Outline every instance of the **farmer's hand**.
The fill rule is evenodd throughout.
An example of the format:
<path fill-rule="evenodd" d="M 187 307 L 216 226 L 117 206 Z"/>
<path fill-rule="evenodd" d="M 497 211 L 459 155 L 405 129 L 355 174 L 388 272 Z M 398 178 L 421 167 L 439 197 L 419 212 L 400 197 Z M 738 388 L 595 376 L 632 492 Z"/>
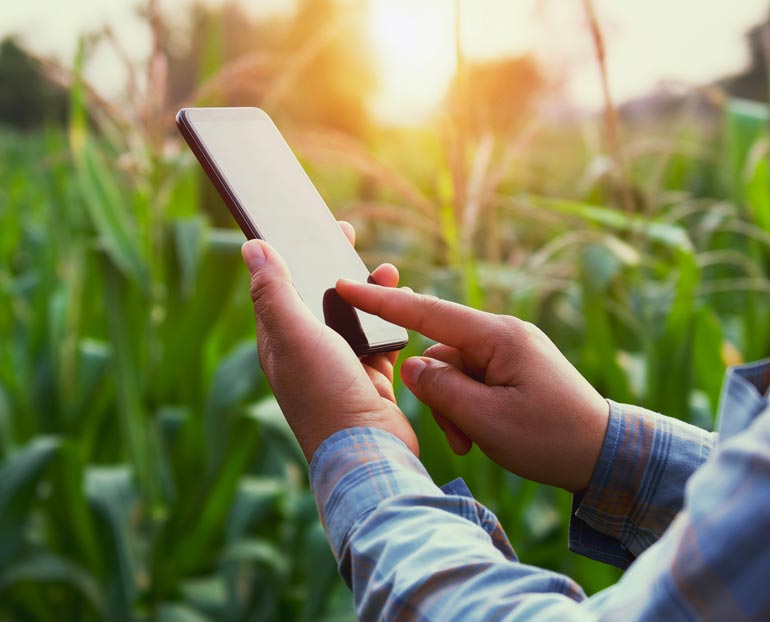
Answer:
<path fill-rule="evenodd" d="M 394 353 L 358 358 L 342 337 L 315 317 L 296 293 L 287 267 L 275 250 L 267 242 L 252 240 L 243 244 L 242 255 L 251 275 L 251 290 L 257 326 L 257 337 L 260 363 L 271 387 L 308 461 L 323 441 L 338 430 L 359 426 L 377 427 L 392 433 L 399 438 L 417 455 L 418 447 L 414 432 L 395 402 L 392 385 Z M 393 266 L 385 264 L 372 273 L 374 280 L 381 285 L 395 287 L 399 274 Z M 353 243 L 352 228 L 345 223 L 340 226 Z"/>
<path fill-rule="evenodd" d="M 526 478 L 563 487 L 574 492 L 583 490 L 588 484 L 600 452 L 608 420 L 608 404 L 565 358 L 548 338 L 535 326 L 512 317 L 491 314 L 403 289 L 392 289 L 340 280 L 336 288 L 341 297 L 358 308 L 406 328 L 415 330 L 440 343 L 427 349 L 422 357 L 413 357 L 402 363 L 401 376 L 408 388 L 432 410 L 454 450 L 461 454 L 467 452 L 473 441 L 498 464 Z"/>

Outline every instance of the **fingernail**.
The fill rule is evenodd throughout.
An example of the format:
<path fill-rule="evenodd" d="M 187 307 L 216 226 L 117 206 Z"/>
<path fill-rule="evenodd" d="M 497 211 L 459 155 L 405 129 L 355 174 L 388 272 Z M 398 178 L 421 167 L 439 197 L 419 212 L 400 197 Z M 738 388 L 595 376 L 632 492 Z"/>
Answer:
<path fill-rule="evenodd" d="M 419 381 L 421 375 L 427 366 L 427 362 L 421 358 L 416 357 L 408 359 L 402 364 L 401 371 L 401 376 L 405 383 L 415 386 Z"/>
<path fill-rule="evenodd" d="M 251 271 L 261 266 L 265 261 L 265 255 L 259 243 L 254 241 L 249 241 L 242 246 L 242 255 L 248 269 Z"/>
<path fill-rule="evenodd" d="M 345 278 L 339 278 L 336 283 L 338 285 L 355 286 L 362 285 L 362 283 L 351 279 Z"/>

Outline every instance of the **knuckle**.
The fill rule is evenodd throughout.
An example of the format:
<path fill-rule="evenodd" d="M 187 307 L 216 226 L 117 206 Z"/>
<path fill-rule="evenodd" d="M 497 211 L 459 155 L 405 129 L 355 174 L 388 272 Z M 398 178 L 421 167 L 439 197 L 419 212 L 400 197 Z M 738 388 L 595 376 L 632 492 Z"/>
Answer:
<path fill-rule="evenodd" d="M 530 322 L 522 322 L 522 330 L 523 336 L 531 340 L 539 339 L 543 332 L 534 324 Z"/>
<path fill-rule="evenodd" d="M 532 333 L 532 329 L 536 327 L 530 323 L 511 316 L 501 316 L 501 332 L 504 340 L 513 343 L 517 343 L 529 338 Z"/>
<path fill-rule="evenodd" d="M 488 338 L 483 345 L 491 359 L 495 359 L 506 367 L 515 366 L 522 353 L 526 352 L 531 348 L 534 332 L 538 330 L 534 325 L 513 316 L 495 316 L 496 330 L 490 332 Z"/>
<path fill-rule="evenodd" d="M 387 311 L 386 301 L 382 295 L 378 291 L 377 294 L 372 300 L 371 303 L 371 308 L 370 313 L 377 315 L 381 315 Z"/>
<path fill-rule="evenodd" d="M 539 350 L 551 343 L 549 337 L 536 325 L 529 322 L 524 322 L 523 335 L 526 345 L 533 349 Z"/>
<path fill-rule="evenodd" d="M 440 299 L 434 295 L 430 294 L 425 294 L 419 293 L 415 294 L 421 307 L 426 310 L 430 309 L 438 303 Z"/>
<path fill-rule="evenodd" d="M 487 334 L 486 345 L 496 347 L 502 344 L 506 344 L 515 343 L 520 332 L 520 328 L 517 323 L 515 318 L 507 316 L 495 316 L 492 323 L 493 330 L 490 330 Z"/>
<path fill-rule="evenodd" d="M 433 295 L 427 294 L 418 294 L 419 302 L 419 306 L 421 310 L 417 323 L 416 329 L 419 333 L 424 329 L 426 321 L 437 308 L 441 303 L 441 299 Z"/>

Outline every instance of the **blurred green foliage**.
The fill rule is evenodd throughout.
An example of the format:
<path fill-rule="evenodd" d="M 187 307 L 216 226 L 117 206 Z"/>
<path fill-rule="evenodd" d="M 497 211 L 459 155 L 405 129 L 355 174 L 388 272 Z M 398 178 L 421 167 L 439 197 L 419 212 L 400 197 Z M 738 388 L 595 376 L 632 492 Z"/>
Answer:
<path fill-rule="evenodd" d="M 193 159 L 163 127 L 148 123 L 135 137 L 116 121 L 94 128 L 86 85 L 79 78 L 80 55 L 71 89 L 67 132 L 51 128 L 23 135 L 11 130 L 0 131 L 0 616 L 1 620 L 353 621 L 352 600 L 339 579 L 307 485 L 306 464 L 259 370 L 246 272 L 239 260 L 241 233 L 211 224 L 211 196 Z M 618 181 L 597 144 L 592 123 L 535 129 L 526 123 L 505 138 L 482 132 L 459 160 L 433 130 L 368 130 L 364 139 L 288 124 L 288 135 L 334 212 L 357 224 L 360 251 L 371 267 L 385 259 L 400 265 L 403 282 L 415 288 L 538 323 L 591 382 L 607 397 L 639 404 L 711 428 L 725 365 L 766 355 L 770 346 L 770 179 L 766 106 L 727 100 L 717 112 L 718 133 L 706 137 L 699 115 L 677 125 L 663 119 L 656 131 L 666 140 L 650 145 L 649 130 L 628 133 L 629 178 Z M 495 466 L 475 449 L 462 459 L 452 454 L 427 410 L 397 382 L 399 402 L 418 431 L 424 464 L 439 484 L 462 475 L 477 498 L 497 513 L 523 561 L 568 573 L 593 593 L 617 579 L 617 570 L 566 552 L 570 495 L 525 481 Z M 642 199 L 636 212 L 618 210 L 616 184 L 627 183 Z M 414 334 L 403 356 L 419 353 L 428 344 Z"/>

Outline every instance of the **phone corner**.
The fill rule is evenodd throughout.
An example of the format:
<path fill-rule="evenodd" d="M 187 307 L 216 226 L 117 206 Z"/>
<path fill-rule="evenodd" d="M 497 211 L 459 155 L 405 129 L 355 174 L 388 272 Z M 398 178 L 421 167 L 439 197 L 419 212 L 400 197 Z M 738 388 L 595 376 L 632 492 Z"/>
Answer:
<path fill-rule="evenodd" d="M 177 126 L 180 126 L 186 121 L 189 108 L 182 108 L 175 114 L 175 121 Z"/>

